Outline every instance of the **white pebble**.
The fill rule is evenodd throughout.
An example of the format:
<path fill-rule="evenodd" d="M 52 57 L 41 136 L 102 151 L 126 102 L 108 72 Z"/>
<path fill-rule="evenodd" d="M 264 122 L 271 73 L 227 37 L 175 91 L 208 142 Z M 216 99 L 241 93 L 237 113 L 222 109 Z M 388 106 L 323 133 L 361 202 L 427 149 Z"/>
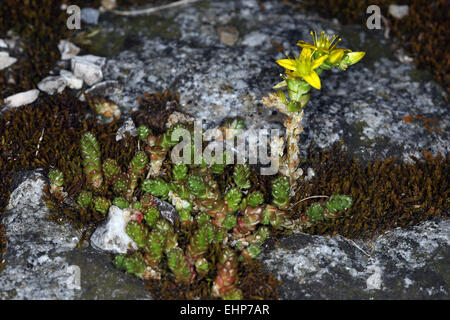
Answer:
<path fill-rule="evenodd" d="M 0 52 L 0 70 L 7 68 L 16 62 L 17 62 L 17 59 L 13 57 L 10 57 L 8 52 Z"/>
<path fill-rule="evenodd" d="M 39 90 L 35 89 L 34 89 L 24 92 L 22 92 L 8 97 L 3 101 L 5 102 L 7 107 L 16 107 L 29 104 L 34 102 L 38 97 L 39 93 Z"/>

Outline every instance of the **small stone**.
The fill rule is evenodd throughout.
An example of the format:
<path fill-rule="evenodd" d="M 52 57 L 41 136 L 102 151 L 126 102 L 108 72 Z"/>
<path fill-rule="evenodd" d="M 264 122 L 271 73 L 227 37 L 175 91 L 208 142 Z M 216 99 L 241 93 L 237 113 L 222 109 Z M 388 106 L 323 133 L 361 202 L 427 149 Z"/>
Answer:
<path fill-rule="evenodd" d="M 89 55 L 77 56 L 72 58 L 71 61 L 71 68 L 73 69 L 75 66 L 76 62 L 90 63 L 95 65 L 101 68 L 105 65 L 106 61 L 106 58 L 98 56 L 87 54 Z"/>
<path fill-rule="evenodd" d="M 307 174 L 305 178 L 305 180 L 310 180 L 315 176 L 315 172 L 314 171 L 310 166 L 307 170 Z"/>
<path fill-rule="evenodd" d="M 83 80 L 76 77 L 75 76 L 72 72 L 65 70 L 61 70 L 60 73 L 61 77 L 63 77 L 66 82 L 67 86 L 72 89 L 76 89 L 77 90 L 82 88 L 83 84 Z"/>
<path fill-rule="evenodd" d="M 17 59 L 13 57 L 10 57 L 8 52 L 0 52 L 0 70 L 7 68 L 16 62 L 17 62 Z"/>
<path fill-rule="evenodd" d="M 85 8 L 81 9 L 81 20 L 86 23 L 89 24 L 94 24 L 94 25 L 98 24 L 99 14 L 100 14 L 99 10 L 92 8 Z"/>
<path fill-rule="evenodd" d="M 82 95 L 84 94 L 80 94 L 79 99 L 81 101 L 85 101 L 85 96 L 89 96 L 93 97 L 97 96 L 108 97 L 115 97 L 119 95 L 121 91 L 121 86 L 119 82 L 115 80 L 107 80 L 98 83 L 94 85 L 85 91 L 85 95 Z"/>
<path fill-rule="evenodd" d="M 398 5 L 393 4 L 389 5 L 389 14 L 393 16 L 393 17 L 397 19 L 401 19 L 408 15 L 409 13 L 409 6 L 407 5 Z"/>
<path fill-rule="evenodd" d="M 242 44 L 250 47 L 255 47 L 263 44 L 263 43 L 267 41 L 268 36 L 262 33 L 255 31 L 247 35 L 243 41 Z"/>
<path fill-rule="evenodd" d="M 91 55 L 87 55 L 85 56 L 77 56 L 71 59 L 71 63 L 73 74 L 78 78 L 80 78 L 85 81 L 87 85 L 91 86 L 101 81 L 103 78 L 102 66 L 105 64 L 106 60 L 105 58 Z"/>
<path fill-rule="evenodd" d="M 60 40 L 59 45 L 58 43 L 58 48 L 61 54 L 61 59 L 64 60 L 69 60 L 76 56 L 80 51 L 80 48 L 70 42 L 66 40 Z"/>
<path fill-rule="evenodd" d="M 91 237 L 91 245 L 97 249 L 114 253 L 124 254 L 130 249 L 137 249 L 136 243 L 130 238 L 126 232 L 126 227 L 131 218 L 130 212 L 128 209 L 122 210 L 116 206 L 112 205 L 109 209 L 107 220 L 97 228 Z"/>
<path fill-rule="evenodd" d="M 153 197 L 154 201 L 157 205 L 157 207 L 160 212 L 162 217 L 163 217 L 167 220 L 172 224 L 176 223 L 175 222 L 178 218 L 178 213 L 174 206 L 166 201 L 160 200 L 159 198 Z"/>
<path fill-rule="evenodd" d="M 64 90 L 66 86 L 66 82 L 63 76 L 50 76 L 41 80 L 37 85 L 38 89 L 45 92 L 50 95 L 52 95 L 56 93 L 60 93 Z"/>
<path fill-rule="evenodd" d="M 229 46 L 233 46 L 237 41 L 239 37 L 239 31 L 235 28 L 231 26 L 225 26 L 217 28 L 217 32 L 218 34 L 221 42 L 225 45 Z"/>
<path fill-rule="evenodd" d="M 8 97 L 3 101 L 5 102 L 7 107 L 16 107 L 33 103 L 37 98 L 39 94 L 39 90 L 35 89 L 33 89 L 28 91 L 19 93 Z"/>
<path fill-rule="evenodd" d="M 102 0 L 101 5 L 108 10 L 110 10 L 114 9 L 117 5 L 116 0 Z"/>
<path fill-rule="evenodd" d="M 125 138 L 125 133 L 127 132 L 132 136 L 134 137 L 137 136 L 137 130 L 133 121 L 131 118 L 128 118 L 118 130 L 117 129 L 116 141 L 120 141 L 121 139 Z"/>

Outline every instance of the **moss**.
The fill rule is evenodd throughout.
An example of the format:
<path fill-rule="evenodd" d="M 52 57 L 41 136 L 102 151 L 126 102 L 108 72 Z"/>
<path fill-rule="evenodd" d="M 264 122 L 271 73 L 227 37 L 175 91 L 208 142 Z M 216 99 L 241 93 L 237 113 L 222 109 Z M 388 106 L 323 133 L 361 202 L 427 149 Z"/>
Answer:
<path fill-rule="evenodd" d="M 369 238 L 388 230 L 398 227 L 407 227 L 418 224 L 419 222 L 437 217 L 449 217 L 450 190 L 449 186 L 450 156 L 444 157 L 440 154 L 435 157 L 427 151 L 423 152 L 423 161 L 412 157 L 413 163 L 401 163 L 392 158 L 363 164 L 352 158 L 338 144 L 327 150 L 310 152 L 308 163 L 312 163 L 316 176 L 309 182 L 301 182 L 296 192 L 293 203 L 310 196 L 336 194 L 349 194 L 354 202 L 351 208 L 347 210 L 338 218 L 325 221 L 302 231 L 313 234 L 338 234 L 350 238 Z M 304 212 L 310 203 L 303 201 L 293 206 L 290 211 L 294 217 Z"/>
<path fill-rule="evenodd" d="M 94 117 L 87 118 L 90 113 L 89 103 L 81 102 L 75 97 L 65 93 L 56 96 L 44 96 L 31 105 L 25 106 L 5 112 L 0 120 L 0 141 L 1 145 L 0 160 L 0 211 L 6 206 L 10 192 L 11 174 L 17 171 L 26 169 L 43 168 L 57 168 L 61 170 L 64 176 L 66 190 L 71 198 L 78 194 L 84 182 L 84 177 L 80 167 L 82 162 L 80 144 L 81 135 L 88 131 L 94 132 L 102 146 L 102 160 L 113 156 L 121 166 L 126 166 L 132 157 L 131 151 L 137 146 L 137 141 L 129 137 L 116 143 L 115 136 L 120 124 L 117 119 L 108 124 L 98 124 Z M 93 210 L 85 210 L 80 213 L 65 207 L 61 207 L 59 199 L 49 193 L 49 189 L 44 189 L 47 195 L 46 200 L 49 207 L 53 209 L 51 219 L 60 222 L 70 221 L 79 228 L 89 225 L 95 226 L 103 218 Z M 123 150 L 131 150 L 124 153 Z"/>
<path fill-rule="evenodd" d="M 11 30 L 20 37 L 20 41 L 23 48 L 23 53 L 18 56 L 18 62 L 4 70 L 0 71 L 0 96 L 5 97 L 16 93 L 22 91 L 33 89 L 40 80 L 47 76 L 60 56 L 57 46 L 60 39 L 67 38 L 71 32 L 66 26 L 67 13 L 60 9 L 63 0 L 31 0 L 27 1 L 15 0 L 2 0 L 0 4 L 0 38 L 7 38 L 7 32 Z"/>
<path fill-rule="evenodd" d="M 179 95 L 166 89 L 163 93 L 158 93 L 150 94 L 146 92 L 143 97 L 137 97 L 140 105 L 139 110 L 131 114 L 136 126 L 144 125 L 148 126 L 155 134 L 160 134 L 166 131 L 165 125 L 170 114 L 176 111 L 180 111 L 179 99 Z"/>
<path fill-rule="evenodd" d="M 299 0 L 283 0 L 283 2 L 293 6 L 317 12 L 327 18 L 337 18 L 342 24 L 356 24 L 364 26 L 368 17 L 366 10 L 369 5 L 378 5 L 383 15 L 388 19 L 392 33 L 400 43 L 414 59 L 417 66 L 431 71 L 435 79 L 442 84 L 446 91 L 450 94 L 450 44 L 447 40 L 450 36 L 450 21 L 447 16 L 450 9 L 449 1 L 443 0 L 430 1 L 416 0 L 331 0 L 327 1 L 319 0 L 309 0 L 300 2 Z M 409 5 L 409 15 L 401 19 L 397 19 L 388 14 L 389 4 L 404 4 Z"/>

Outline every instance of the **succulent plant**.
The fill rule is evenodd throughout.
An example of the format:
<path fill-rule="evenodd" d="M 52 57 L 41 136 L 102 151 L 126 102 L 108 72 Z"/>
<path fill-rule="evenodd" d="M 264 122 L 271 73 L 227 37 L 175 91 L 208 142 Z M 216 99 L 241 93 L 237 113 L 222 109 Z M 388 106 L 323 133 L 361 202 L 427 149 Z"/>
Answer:
<path fill-rule="evenodd" d="M 152 206 L 150 206 L 146 211 L 144 215 L 144 218 L 146 222 L 149 227 L 153 227 L 156 222 L 159 218 L 160 217 L 160 213 L 156 207 Z"/>
<path fill-rule="evenodd" d="M 86 209 L 89 207 L 92 202 L 93 197 L 92 192 L 84 190 L 82 191 L 81 191 L 77 198 L 77 203 L 82 207 Z"/>
<path fill-rule="evenodd" d="M 328 200 L 325 205 L 329 212 L 334 213 L 350 208 L 352 204 L 352 198 L 346 195 L 332 195 Z"/>
<path fill-rule="evenodd" d="M 105 178 L 109 181 L 112 181 L 120 174 L 121 170 L 116 160 L 114 159 L 106 159 L 103 163 L 102 167 L 103 169 L 103 174 Z"/>
<path fill-rule="evenodd" d="M 114 262 L 117 267 L 143 279 L 157 279 L 163 276 L 187 284 L 197 281 L 207 281 L 214 278 L 211 290 L 213 296 L 225 299 L 243 299 L 243 293 L 238 287 L 237 273 L 240 263 L 247 263 L 261 253 L 263 244 L 274 230 L 291 231 L 296 227 L 300 229 L 336 216 L 352 204 L 351 198 L 344 195 L 332 195 L 323 206 L 319 202 L 311 204 L 298 220 L 291 219 L 287 213 L 290 201 L 290 179 L 282 175 L 274 179 L 271 186 L 272 204 L 265 203 L 265 194 L 257 190 L 251 192 L 250 169 L 247 165 L 238 164 L 233 167 L 232 181 L 218 181 L 217 175 L 227 166 L 203 165 L 168 164 L 171 172 L 160 170 L 167 154 L 177 141 L 171 135 L 176 128 L 186 128 L 182 125 L 178 125 L 162 134 L 155 137 L 148 128 L 141 126 L 138 133 L 145 152 L 137 150 L 129 163 L 126 172 L 122 172 L 118 160 L 108 158 L 102 163 L 98 144 L 94 136 L 88 132 L 82 138 L 82 158 L 86 184 L 76 199 L 79 206 L 87 210 L 93 208 L 105 216 L 112 204 L 123 210 L 128 208 L 131 218 L 126 227 L 126 232 L 138 248 L 125 255 L 117 255 Z M 178 220 L 173 225 L 160 214 L 154 197 L 170 201 L 178 212 Z M 54 192 L 62 192 L 64 181 L 61 171 L 55 169 L 48 174 Z"/>
<path fill-rule="evenodd" d="M 150 131 L 152 130 L 147 127 L 149 126 L 144 125 L 140 125 L 137 129 L 137 131 L 139 139 L 144 140 L 142 141 L 147 141 L 148 136 L 153 132 Z"/>
<path fill-rule="evenodd" d="M 95 137 L 92 133 L 88 132 L 82 136 L 81 141 L 81 149 L 82 153 L 83 165 L 84 170 L 88 184 L 92 186 L 95 190 L 96 189 L 100 188 L 103 182 L 100 147 Z"/>
<path fill-rule="evenodd" d="M 226 200 L 228 205 L 233 211 L 237 211 L 240 207 L 240 203 L 242 198 L 242 193 L 240 189 L 238 188 L 231 188 L 226 194 L 224 198 L 224 200 Z"/>
<path fill-rule="evenodd" d="M 281 176 L 274 179 L 271 184 L 272 190 L 273 204 L 279 208 L 279 209 L 283 210 L 287 209 L 290 199 L 289 193 L 290 187 L 289 180 L 287 177 Z"/>
<path fill-rule="evenodd" d="M 234 168 L 233 175 L 234 181 L 239 188 L 244 189 L 249 189 L 251 185 L 250 180 L 250 170 L 248 166 L 243 164 L 236 164 Z"/>
<path fill-rule="evenodd" d="M 242 299 L 242 291 L 236 287 L 238 267 L 239 264 L 237 255 L 232 249 L 228 248 L 222 248 L 221 252 L 219 253 L 217 267 L 217 275 L 213 283 L 212 290 L 213 296 L 217 297 L 221 297 L 224 299 L 233 299 L 237 300 Z"/>
<path fill-rule="evenodd" d="M 136 222 L 137 221 L 131 221 L 127 224 L 126 228 L 126 232 L 130 237 L 137 245 L 139 249 L 145 248 L 147 244 L 148 234 L 148 230 L 144 224 Z"/>
<path fill-rule="evenodd" d="M 51 169 L 49 172 L 48 176 L 51 184 L 55 185 L 57 187 L 62 187 L 64 183 L 64 178 L 63 174 L 60 170 L 56 169 Z"/>
<path fill-rule="evenodd" d="M 324 216 L 324 210 L 323 206 L 319 203 L 314 203 L 310 206 L 309 206 L 306 212 L 306 216 L 313 222 L 317 222 L 323 220 Z"/>
<path fill-rule="evenodd" d="M 99 212 L 103 215 L 106 215 L 111 205 L 111 201 L 108 199 L 104 197 L 97 197 L 95 198 L 94 199 L 94 204 L 95 210 Z"/>
<path fill-rule="evenodd" d="M 124 173 L 120 173 L 116 178 L 113 183 L 113 190 L 116 195 L 125 195 L 129 185 L 128 175 Z"/>
<path fill-rule="evenodd" d="M 259 191 L 255 191 L 253 192 L 252 192 L 247 196 L 246 201 L 248 205 L 254 208 L 264 203 L 264 198 L 263 194 Z"/>
<path fill-rule="evenodd" d="M 167 200 L 170 192 L 171 188 L 170 184 L 164 181 L 162 178 L 159 177 L 155 179 L 149 179 L 145 180 L 142 184 L 142 190 L 162 199 L 163 200 Z"/>
<path fill-rule="evenodd" d="M 159 263 L 163 256 L 164 251 L 165 247 L 166 238 L 165 234 L 158 230 L 154 230 L 150 232 L 146 246 L 146 253 L 145 257 L 146 263 L 150 266 L 155 269 L 159 268 Z"/>
<path fill-rule="evenodd" d="M 182 282 L 189 283 L 194 279 L 195 275 L 192 271 L 183 252 L 181 248 L 172 248 L 168 253 L 168 266 L 175 276 L 177 280 Z"/>
<path fill-rule="evenodd" d="M 134 254 L 130 256 L 120 255 L 116 256 L 114 260 L 114 263 L 116 266 L 118 268 L 126 271 L 127 273 L 132 274 L 138 277 L 142 277 L 147 267 L 143 256 L 139 252 L 135 252 Z"/>

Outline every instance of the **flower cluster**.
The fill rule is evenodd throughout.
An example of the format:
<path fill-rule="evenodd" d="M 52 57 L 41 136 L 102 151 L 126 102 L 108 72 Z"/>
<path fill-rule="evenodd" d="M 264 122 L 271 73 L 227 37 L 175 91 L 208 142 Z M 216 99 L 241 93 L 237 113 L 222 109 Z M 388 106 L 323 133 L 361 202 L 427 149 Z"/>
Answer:
<path fill-rule="evenodd" d="M 322 84 L 319 76 L 322 74 L 323 70 L 329 70 L 332 68 L 337 68 L 341 70 L 346 70 L 348 66 L 355 64 L 364 57 L 365 52 L 353 52 L 349 49 L 337 48 L 338 41 L 342 41 L 336 35 L 330 36 L 326 34 L 323 30 L 319 38 L 315 32 L 311 32 L 313 43 L 308 43 L 301 40 L 297 43 L 302 49 L 298 57 L 282 59 L 275 61 L 286 70 L 282 76 L 283 80 L 272 88 L 279 89 L 276 93 L 263 98 L 263 103 L 268 107 L 273 107 L 288 116 L 284 123 L 286 130 L 286 137 L 287 153 L 283 155 L 284 144 L 279 142 L 273 142 L 277 147 L 274 153 L 279 154 L 280 164 L 279 172 L 289 178 L 289 182 L 291 186 L 291 196 L 296 185 L 303 172 L 299 167 L 300 162 L 299 137 L 303 129 L 301 122 L 304 114 L 303 109 L 309 101 L 311 87 L 321 89 Z M 286 93 L 281 90 L 279 90 L 286 86 Z"/>

